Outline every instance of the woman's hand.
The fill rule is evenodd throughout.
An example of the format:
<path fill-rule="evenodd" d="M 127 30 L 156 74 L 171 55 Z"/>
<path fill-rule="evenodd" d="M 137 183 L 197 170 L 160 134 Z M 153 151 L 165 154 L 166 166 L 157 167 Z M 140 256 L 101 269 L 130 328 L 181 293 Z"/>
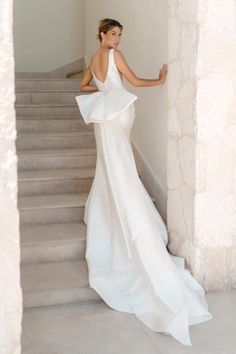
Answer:
<path fill-rule="evenodd" d="M 165 63 L 159 73 L 159 78 L 160 84 L 164 84 L 165 82 L 168 71 L 167 63 L 166 65 Z"/>

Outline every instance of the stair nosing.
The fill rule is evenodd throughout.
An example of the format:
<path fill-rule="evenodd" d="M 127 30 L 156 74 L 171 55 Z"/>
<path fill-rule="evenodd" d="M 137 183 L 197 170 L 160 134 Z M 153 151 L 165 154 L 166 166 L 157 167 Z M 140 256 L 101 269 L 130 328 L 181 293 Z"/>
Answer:
<path fill-rule="evenodd" d="M 81 92 L 85 92 L 78 89 L 66 89 L 62 88 L 61 90 L 49 89 L 32 89 L 34 90 L 26 89 L 16 89 L 15 93 L 64 93 Z"/>
<path fill-rule="evenodd" d="M 50 169 L 42 170 L 22 171 L 18 172 L 18 180 L 19 182 L 34 181 L 42 181 L 55 180 L 76 179 L 90 179 L 94 177 L 95 169 L 96 168 L 82 167 L 80 168 L 70 168 Z M 43 174 L 43 173 L 47 174 L 46 176 L 40 175 L 42 176 L 24 176 L 24 174 L 30 173 L 32 172 L 36 174 Z M 79 172 L 87 170 L 87 175 L 80 175 L 79 176 Z M 78 175 L 69 175 L 70 171 L 77 171 Z M 59 174 L 62 173 L 61 175 L 57 176 L 58 175 L 53 175 L 54 172 Z M 48 175 L 51 171 L 52 175 Z"/>
<path fill-rule="evenodd" d="M 42 103 L 38 104 L 26 103 L 23 104 L 19 103 L 15 103 L 15 108 L 26 108 L 24 107 L 31 108 L 36 108 L 41 107 L 39 108 L 46 107 L 78 107 L 77 103 L 76 102 L 74 103 L 70 103 L 72 104 L 66 103 L 61 103 L 63 104 L 57 103 Z"/>
<path fill-rule="evenodd" d="M 21 272 L 27 271 L 27 268 L 31 268 L 34 267 L 33 272 L 37 266 L 39 272 L 40 270 L 40 266 L 43 265 L 43 267 L 47 267 L 47 265 L 50 269 L 50 265 L 55 268 L 56 264 L 64 265 L 73 263 L 78 265 L 78 269 L 83 268 L 81 269 L 87 268 L 86 264 L 86 260 L 84 259 L 78 259 L 74 260 L 70 260 L 50 261 L 46 261 L 39 263 L 32 263 L 22 264 L 20 265 L 21 269 Z M 30 285 L 27 290 L 26 290 L 23 285 L 23 293 L 28 294 L 36 294 L 42 291 L 55 291 L 60 290 L 75 289 L 88 288 L 89 286 L 89 282 L 87 277 L 84 279 L 86 280 L 86 284 L 84 284 L 80 285 L 80 284 L 76 285 L 72 283 L 71 286 L 67 286 L 71 284 L 68 282 L 66 287 L 62 287 L 65 286 L 65 280 L 63 279 L 61 284 L 63 285 L 59 287 L 57 286 L 49 288 L 45 288 L 41 287 L 39 289 L 33 290 L 35 289 L 30 289 Z M 87 273 L 87 269 L 86 270 L 86 275 Z"/>
<path fill-rule="evenodd" d="M 67 119 L 76 119 L 78 120 L 79 118 L 79 121 L 83 122 L 80 117 L 81 117 L 80 115 L 72 116 L 58 116 L 60 117 L 56 116 L 50 116 L 46 115 L 44 116 L 17 116 L 17 120 L 28 120 L 30 119 L 35 120 L 40 119 L 38 120 L 46 119 L 50 119 L 48 120 L 54 119 L 58 120 Z"/>
<path fill-rule="evenodd" d="M 86 239 L 86 225 L 84 222 L 80 221 L 81 222 L 57 223 L 45 224 L 41 225 L 41 224 L 22 225 L 20 232 L 20 240 L 22 247 L 37 247 L 40 245 L 57 244 L 64 244 L 78 242 L 84 242 Z M 55 231 L 54 227 L 60 227 L 61 230 L 63 230 L 63 238 L 59 238 L 53 239 L 51 235 L 56 232 Z M 46 234 L 46 239 L 42 239 L 38 238 L 39 228 L 43 228 L 40 231 L 40 235 L 43 231 L 44 237 Z M 37 236 L 31 239 L 29 239 L 27 234 L 31 234 L 33 233 L 37 235 Z M 74 226 L 81 232 L 75 235 L 74 230 Z M 65 226 L 68 229 L 64 235 Z M 69 229 L 72 228 L 72 230 Z"/>
<path fill-rule="evenodd" d="M 50 78 L 16 78 L 15 80 L 16 82 L 23 81 L 56 81 L 54 82 L 63 81 L 80 81 L 81 79 L 82 78 L 77 79 L 61 78 L 52 78 L 48 77 Z M 81 72 L 82 74 L 82 71 Z"/>
<path fill-rule="evenodd" d="M 79 238 L 74 238 L 58 240 L 34 240 L 31 242 L 22 240 L 21 243 L 21 247 L 37 247 L 40 245 L 52 245 L 50 244 L 62 245 L 71 243 L 82 242 L 86 241 L 86 237 L 80 237 L 82 238 L 77 237 Z M 44 263 L 44 261 L 42 262 L 37 262 L 40 263 Z"/>
<path fill-rule="evenodd" d="M 31 149 L 27 150 L 23 149 L 22 150 L 18 150 L 18 157 L 26 157 L 30 158 L 33 156 L 44 156 L 45 158 L 46 153 L 50 156 L 56 156 L 54 155 L 61 156 L 96 156 L 96 148 L 79 148 L 77 149 Z M 83 152 L 83 154 L 78 154 L 78 152 Z M 64 152 L 61 151 L 64 150 Z"/>
<path fill-rule="evenodd" d="M 19 133 L 17 134 L 17 138 L 34 137 L 34 138 L 38 136 L 41 138 L 59 137 L 63 136 L 62 137 L 68 136 L 70 137 L 75 136 L 75 137 L 84 135 L 89 136 L 94 135 L 93 131 L 60 131 L 56 132 L 25 132 Z"/>
<path fill-rule="evenodd" d="M 34 210 L 50 209 L 59 208 L 63 208 L 84 207 L 85 205 L 86 200 L 88 196 L 88 192 L 80 192 L 82 193 L 64 194 L 55 194 L 27 196 L 19 196 L 18 201 L 18 207 L 19 211 Z M 34 200 L 40 200 L 40 197 L 44 197 L 45 200 L 40 203 L 40 201 L 38 205 L 37 204 L 25 206 L 20 205 L 20 201 L 21 203 L 25 200 L 34 198 Z M 72 202 L 68 201 L 65 204 L 65 198 L 72 195 L 75 196 L 79 196 L 83 199 L 82 200 L 70 201 Z M 46 199 L 51 198 L 49 197 L 56 199 L 62 198 L 62 200 L 55 200 L 55 204 L 46 204 L 45 201 Z"/>

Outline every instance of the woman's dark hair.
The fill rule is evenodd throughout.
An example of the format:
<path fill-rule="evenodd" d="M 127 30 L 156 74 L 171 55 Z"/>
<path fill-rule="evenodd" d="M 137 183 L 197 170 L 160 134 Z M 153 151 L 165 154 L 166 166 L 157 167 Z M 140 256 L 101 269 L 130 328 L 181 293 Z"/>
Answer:
<path fill-rule="evenodd" d="M 106 18 L 99 21 L 98 31 L 97 38 L 98 39 L 99 39 L 101 43 L 102 39 L 102 38 L 100 34 L 101 32 L 106 33 L 107 33 L 107 31 L 114 27 L 119 27 L 122 31 L 123 27 L 117 20 L 108 18 Z"/>

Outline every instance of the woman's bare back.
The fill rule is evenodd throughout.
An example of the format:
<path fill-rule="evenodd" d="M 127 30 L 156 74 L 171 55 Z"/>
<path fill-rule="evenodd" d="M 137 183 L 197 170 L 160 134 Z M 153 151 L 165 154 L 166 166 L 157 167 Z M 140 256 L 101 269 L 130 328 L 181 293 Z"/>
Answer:
<path fill-rule="evenodd" d="M 108 67 L 109 63 L 108 64 L 109 49 L 100 49 L 94 53 L 91 57 L 90 64 L 90 68 L 92 72 L 96 77 L 98 80 L 104 83 L 104 82 L 106 79 L 108 71 Z M 122 75 L 121 72 L 120 75 Z"/>

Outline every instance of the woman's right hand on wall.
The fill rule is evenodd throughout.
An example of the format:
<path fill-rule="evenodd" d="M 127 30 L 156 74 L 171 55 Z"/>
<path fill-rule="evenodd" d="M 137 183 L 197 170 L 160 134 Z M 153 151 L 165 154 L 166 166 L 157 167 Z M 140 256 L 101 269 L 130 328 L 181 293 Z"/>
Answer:
<path fill-rule="evenodd" d="M 159 74 L 159 78 L 157 79 L 159 79 L 161 84 L 164 84 L 165 82 L 168 71 L 168 69 L 167 64 L 164 64 L 162 68 L 161 67 Z"/>

